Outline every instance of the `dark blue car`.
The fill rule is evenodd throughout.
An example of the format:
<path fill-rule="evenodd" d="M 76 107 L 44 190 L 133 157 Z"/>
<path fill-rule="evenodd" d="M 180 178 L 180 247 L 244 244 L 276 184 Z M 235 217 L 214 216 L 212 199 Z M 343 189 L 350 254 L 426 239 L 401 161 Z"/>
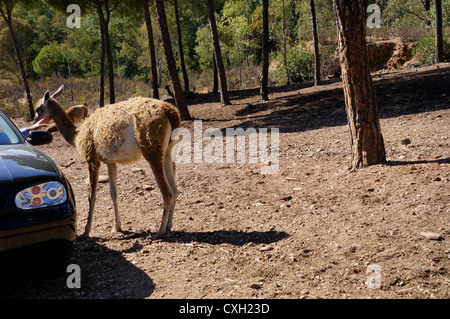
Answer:
<path fill-rule="evenodd" d="M 76 236 L 76 213 L 75 200 L 70 184 L 63 174 L 51 159 L 41 151 L 33 146 L 48 143 L 52 140 L 51 133 L 43 131 L 33 131 L 26 139 L 5 114 L 0 110 L 0 278 L 18 273 L 31 274 L 35 272 L 61 270 L 66 264 L 72 252 Z"/>

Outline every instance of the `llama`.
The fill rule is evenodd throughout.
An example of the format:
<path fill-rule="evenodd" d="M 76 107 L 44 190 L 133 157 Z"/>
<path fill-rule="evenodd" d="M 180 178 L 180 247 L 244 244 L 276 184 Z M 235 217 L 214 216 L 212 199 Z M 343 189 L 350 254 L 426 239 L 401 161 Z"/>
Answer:
<path fill-rule="evenodd" d="M 75 125 L 78 122 L 82 121 L 84 119 L 88 116 L 88 110 L 86 102 L 82 105 L 76 105 L 69 108 L 66 112 L 66 113 Z M 45 131 L 53 132 L 58 131 L 58 129 L 55 123 L 53 123 L 47 127 Z"/>
<path fill-rule="evenodd" d="M 158 100 L 140 97 L 132 98 L 127 101 L 112 104 L 98 109 L 90 115 L 77 129 L 56 99 L 62 92 L 65 87 L 61 86 L 51 97 L 48 90 L 36 106 L 36 120 L 43 124 L 53 119 L 61 134 L 70 145 L 75 146 L 82 157 L 86 160 L 88 171 L 90 189 L 89 198 L 89 214 L 83 237 L 89 236 L 96 197 L 96 191 L 101 163 L 107 164 L 110 189 L 110 194 L 114 206 L 116 231 L 121 231 L 121 225 L 117 205 L 116 181 L 117 173 L 117 163 L 122 164 L 128 163 L 138 160 L 142 156 L 148 161 L 155 177 L 158 186 L 162 194 L 164 204 L 162 221 L 158 232 L 155 237 L 162 238 L 171 228 L 176 199 L 178 194 L 175 181 L 175 164 L 172 160 L 171 155 L 172 149 L 178 141 L 170 139 L 173 130 L 181 126 L 180 112 L 171 104 Z"/>

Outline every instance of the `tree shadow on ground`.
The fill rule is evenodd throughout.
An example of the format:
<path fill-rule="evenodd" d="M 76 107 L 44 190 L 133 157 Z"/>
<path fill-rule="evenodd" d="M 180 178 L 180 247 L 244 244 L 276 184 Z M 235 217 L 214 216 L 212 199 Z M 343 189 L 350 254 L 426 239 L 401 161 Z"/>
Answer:
<path fill-rule="evenodd" d="M 347 125 L 347 118 L 345 112 L 345 104 L 342 86 L 334 80 L 324 82 L 324 86 L 320 86 L 310 92 L 298 93 L 298 89 L 307 87 L 306 83 L 301 86 L 289 87 L 284 87 L 286 95 L 274 98 L 266 102 L 251 103 L 238 107 L 230 105 L 230 112 L 234 112 L 235 118 L 242 120 L 239 126 L 245 129 L 252 127 L 263 127 L 267 128 L 278 127 L 282 133 L 299 132 L 329 127 Z M 423 71 L 418 69 L 416 73 L 399 73 L 386 79 L 384 75 L 373 75 L 380 118 L 382 119 L 443 109 L 448 109 L 450 105 L 449 89 L 450 85 L 450 67 Z M 241 97 L 253 95 L 257 97 L 258 91 L 254 89 L 233 94 L 237 97 Z M 271 92 L 283 92 L 283 87 L 271 88 Z M 339 84 L 327 87 L 327 84 Z M 290 95 L 289 90 L 296 90 Z"/>
<path fill-rule="evenodd" d="M 446 157 L 448 158 L 444 158 L 435 160 L 426 160 L 406 161 L 387 161 L 381 164 L 388 166 L 396 166 L 411 165 L 430 164 L 434 163 L 439 164 L 450 164 L 450 157 Z"/>
<path fill-rule="evenodd" d="M 16 276 L 0 283 L 0 298 L 17 299 L 39 299 L 43 297 L 47 299 L 140 299 L 150 297 L 154 290 L 153 280 L 143 271 L 124 258 L 122 253 L 108 248 L 96 242 L 96 238 L 89 238 L 76 243 L 70 263 L 80 266 L 80 288 L 67 288 L 67 279 L 73 272 L 31 276 Z"/>

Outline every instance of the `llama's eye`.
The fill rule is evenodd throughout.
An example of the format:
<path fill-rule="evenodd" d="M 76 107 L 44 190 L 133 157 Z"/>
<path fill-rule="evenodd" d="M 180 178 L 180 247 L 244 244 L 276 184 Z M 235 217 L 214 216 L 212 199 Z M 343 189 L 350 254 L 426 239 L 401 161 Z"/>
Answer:
<path fill-rule="evenodd" d="M 38 106 L 35 110 L 36 113 L 40 115 L 41 115 L 41 114 L 43 110 L 41 106 Z"/>

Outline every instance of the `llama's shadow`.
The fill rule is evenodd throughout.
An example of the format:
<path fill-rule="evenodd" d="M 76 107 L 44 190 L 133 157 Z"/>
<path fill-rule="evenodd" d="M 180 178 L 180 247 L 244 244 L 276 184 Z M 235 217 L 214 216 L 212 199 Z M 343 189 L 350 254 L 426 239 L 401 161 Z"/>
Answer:
<path fill-rule="evenodd" d="M 216 230 L 218 231 L 204 232 L 172 232 L 170 236 L 165 241 L 189 243 L 192 242 L 204 243 L 212 245 L 227 244 L 238 246 L 242 246 L 249 243 L 258 244 L 270 244 L 289 237 L 288 233 L 281 231 L 256 231 L 246 232 L 234 230 Z"/>
<path fill-rule="evenodd" d="M 250 243 L 257 244 L 268 244 L 276 242 L 288 237 L 290 237 L 288 233 L 281 231 L 256 231 L 246 232 L 234 230 L 215 230 L 217 231 L 201 232 L 195 232 L 173 231 L 160 240 L 164 242 L 185 243 L 198 242 L 212 245 L 225 244 L 240 246 Z M 118 239 L 123 240 L 127 240 L 139 238 L 148 238 L 151 240 L 153 234 L 148 231 L 138 232 L 139 233 L 123 230 L 121 235 Z M 142 248 L 140 244 L 138 244 L 127 250 L 126 252 L 131 252 L 136 251 Z"/>

